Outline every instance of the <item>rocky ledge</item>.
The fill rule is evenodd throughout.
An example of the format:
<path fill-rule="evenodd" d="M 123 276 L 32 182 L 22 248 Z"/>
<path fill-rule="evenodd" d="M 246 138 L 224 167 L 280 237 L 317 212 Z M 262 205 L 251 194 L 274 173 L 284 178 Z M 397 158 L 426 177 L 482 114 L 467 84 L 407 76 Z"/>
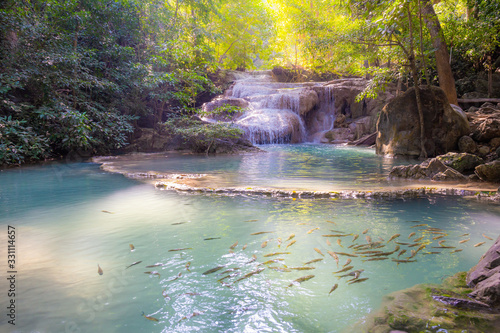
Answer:
<path fill-rule="evenodd" d="M 426 332 L 455 332 L 482 333 L 497 332 L 500 325 L 500 236 L 491 248 L 483 255 L 478 264 L 467 273 L 461 272 L 449 278 L 441 285 L 421 284 L 408 289 L 392 293 L 385 297 L 381 308 L 353 327 L 349 328 L 348 332 L 393 333 Z"/>

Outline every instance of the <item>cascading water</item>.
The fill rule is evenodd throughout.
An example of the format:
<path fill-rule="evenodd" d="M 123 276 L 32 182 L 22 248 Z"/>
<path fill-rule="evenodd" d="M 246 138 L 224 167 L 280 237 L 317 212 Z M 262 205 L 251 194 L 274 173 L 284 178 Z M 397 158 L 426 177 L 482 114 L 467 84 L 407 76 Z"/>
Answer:
<path fill-rule="evenodd" d="M 332 87 L 326 86 L 320 82 L 294 83 L 282 83 L 274 81 L 271 71 L 255 71 L 253 72 L 240 72 L 234 73 L 236 79 L 232 87 L 214 101 L 210 102 L 220 105 L 227 103 L 233 105 L 244 106 L 244 112 L 233 117 L 232 122 L 236 125 L 245 130 L 246 136 L 253 144 L 274 143 L 296 143 L 310 141 L 314 133 L 331 129 L 335 118 Z M 215 120 L 207 117 L 206 120 Z"/>

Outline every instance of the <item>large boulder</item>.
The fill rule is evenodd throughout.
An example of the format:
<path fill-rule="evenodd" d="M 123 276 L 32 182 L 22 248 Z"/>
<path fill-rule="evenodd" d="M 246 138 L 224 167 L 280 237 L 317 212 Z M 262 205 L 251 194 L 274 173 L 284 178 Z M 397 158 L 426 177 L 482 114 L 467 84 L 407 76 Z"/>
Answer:
<path fill-rule="evenodd" d="M 336 128 L 329 131 L 327 131 L 324 135 L 324 139 L 321 141 L 324 143 L 331 143 L 335 144 L 340 143 L 346 143 L 353 140 L 354 138 L 354 133 L 348 128 Z"/>
<path fill-rule="evenodd" d="M 496 182 L 500 182 L 500 160 L 496 160 L 485 164 L 478 165 L 475 169 L 475 174 L 481 179 L 485 181 Z"/>
<path fill-rule="evenodd" d="M 442 155 L 436 157 L 447 166 L 452 168 L 462 173 L 465 172 L 473 171 L 475 168 L 477 166 L 484 163 L 484 160 L 476 155 L 465 153 L 459 153 L 449 152 L 449 153 Z"/>
<path fill-rule="evenodd" d="M 494 244 L 481 258 L 478 264 L 469 271 L 466 279 L 467 285 L 473 288 L 473 292 L 468 295 L 475 299 L 483 302 L 493 307 L 500 308 L 500 236 Z"/>
<path fill-rule="evenodd" d="M 376 148 L 378 154 L 394 156 L 401 155 L 418 156 L 420 152 L 420 123 L 414 87 L 390 101 L 382 110 L 377 122 L 377 128 L 378 134 Z M 428 156 L 436 156 L 458 148 L 457 143 L 460 137 L 469 134 L 470 130 L 468 121 L 464 115 L 451 107 L 443 91 L 437 87 L 421 87 L 421 97 L 423 109 L 425 134 L 425 146 Z"/>
<path fill-rule="evenodd" d="M 472 154 L 476 152 L 477 150 L 477 146 L 476 142 L 469 136 L 467 135 L 461 137 L 458 142 L 458 147 L 460 152 L 464 153 L 468 153 Z"/>
<path fill-rule="evenodd" d="M 226 97 L 221 95 L 215 98 L 211 101 L 203 104 L 202 111 L 207 114 L 206 118 L 215 120 L 220 121 L 229 121 L 242 114 L 238 113 L 216 112 L 218 108 L 226 106 L 231 106 L 238 107 L 244 109 L 249 106 L 249 102 L 244 99 L 240 98 L 230 97 Z"/>

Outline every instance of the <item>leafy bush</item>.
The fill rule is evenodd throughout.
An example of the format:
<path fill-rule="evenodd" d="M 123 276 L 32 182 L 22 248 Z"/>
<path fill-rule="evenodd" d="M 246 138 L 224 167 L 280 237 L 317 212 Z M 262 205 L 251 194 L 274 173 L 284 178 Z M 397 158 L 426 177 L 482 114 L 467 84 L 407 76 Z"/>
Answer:
<path fill-rule="evenodd" d="M 48 140 L 44 137 L 35 133 L 32 128 L 26 125 L 26 121 L 14 120 L 10 116 L 6 117 L 0 116 L 0 165 L 5 164 L 19 164 L 30 161 L 47 158 L 49 150 Z"/>
<path fill-rule="evenodd" d="M 239 139 L 243 134 L 243 130 L 230 123 L 206 123 L 192 117 L 186 116 L 172 118 L 165 123 L 166 130 L 173 134 L 181 136 L 187 146 L 194 152 L 204 152 L 206 153 L 215 152 L 217 148 L 222 142 L 233 141 Z"/>

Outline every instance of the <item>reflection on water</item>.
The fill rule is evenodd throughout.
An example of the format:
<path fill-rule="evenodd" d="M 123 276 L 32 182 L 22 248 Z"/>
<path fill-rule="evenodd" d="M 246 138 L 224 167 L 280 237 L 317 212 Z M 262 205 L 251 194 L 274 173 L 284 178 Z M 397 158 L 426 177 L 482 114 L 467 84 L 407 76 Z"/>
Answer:
<path fill-rule="evenodd" d="M 301 200 L 270 198 L 181 195 L 174 192 L 157 190 L 149 184 L 136 183 L 121 176 L 104 173 L 95 164 L 71 164 L 8 170 L 0 173 L 0 224 L 13 225 L 18 229 L 17 332 L 339 332 L 375 309 L 384 294 L 425 282 L 439 282 L 445 277 L 473 266 L 492 242 L 483 237 L 482 232 L 494 239 L 500 232 L 499 207 L 471 202 L 461 198 L 436 196 L 409 200 Z M 408 235 L 414 231 L 426 247 L 413 258 L 418 261 L 399 265 L 391 260 L 366 261 L 369 257 L 351 257 L 353 269 L 363 269 L 364 282 L 351 284 L 334 272 L 341 269 L 348 257 L 339 255 L 339 267 L 327 251 L 354 253 L 353 244 L 367 244 L 366 236 L 384 246 L 383 251 L 394 251 L 396 241 L 410 243 Z M 269 266 L 281 268 L 301 267 L 312 259 L 324 259 L 306 266 L 316 267 L 311 270 L 272 270 Z M 315 277 L 287 288 L 293 280 L 311 274 Z M 323 163 L 312 153 L 296 159 L 309 159 L 308 163 Z M 340 232 L 354 235 L 337 239 L 321 236 Z M 429 227 L 442 229 L 446 237 L 434 240 L 436 236 Z M 434 249 L 444 239 L 444 244 L 464 250 L 454 253 L 452 248 Z M 287 248 L 285 241 L 292 233 L 296 242 Z M 238 281 L 242 277 L 262 267 L 263 271 Z M 269 259 L 285 259 L 269 265 L 261 265 Z M 13 331 L 3 321 L 0 332 Z M 218 266 L 224 267 L 212 274 L 202 274 Z M 388 243 L 389 238 L 397 232 L 402 236 Z M 6 245 L 6 233 L 0 233 L 0 241 Z M 270 257 L 264 256 L 275 252 L 291 252 Z M 6 281 L 1 281 L 0 290 L 7 290 Z M 339 287 L 328 296 L 330 289 L 337 283 Z M 487 243 L 479 248 L 472 245 L 483 241 Z M 5 309 L 7 300 L 4 296 L 0 304 Z M 103 270 L 102 277 L 97 272 L 98 263 Z M 273 166 L 278 174 L 281 166 L 277 163 Z M 157 321 L 147 320 L 141 312 Z M 469 236 L 470 242 L 458 243 Z M 125 268 L 138 260 L 142 263 Z M 400 245 L 410 253 L 412 248 Z M 355 233 L 360 237 L 352 242 Z"/>
<path fill-rule="evenodd" d="M 350 189 L 357 190 L 376 189 L 382 187 L 408 185 L 407 183 L 386 180 L 388 174 L 393 166 L 417 162 L 413 160 L 384 158 L 376 155 L 374 150 L 370 148 L 312 144 L 299 144 L 295 145 L 265 145 L 259 146 L 265 151 L 261 153 L 250 153 L 238 155 L 199 155 L 175 153 L 161 154 L 149 154 L 127 155 L 111 161 L 114 168 L 124 172 L 133 173 L 147 172 L 208 174 L 208 176 L 198 181 L 195 186 L 214 187 L 267 187 L 298 190 L 312 190 L 329 191 Z"/>

